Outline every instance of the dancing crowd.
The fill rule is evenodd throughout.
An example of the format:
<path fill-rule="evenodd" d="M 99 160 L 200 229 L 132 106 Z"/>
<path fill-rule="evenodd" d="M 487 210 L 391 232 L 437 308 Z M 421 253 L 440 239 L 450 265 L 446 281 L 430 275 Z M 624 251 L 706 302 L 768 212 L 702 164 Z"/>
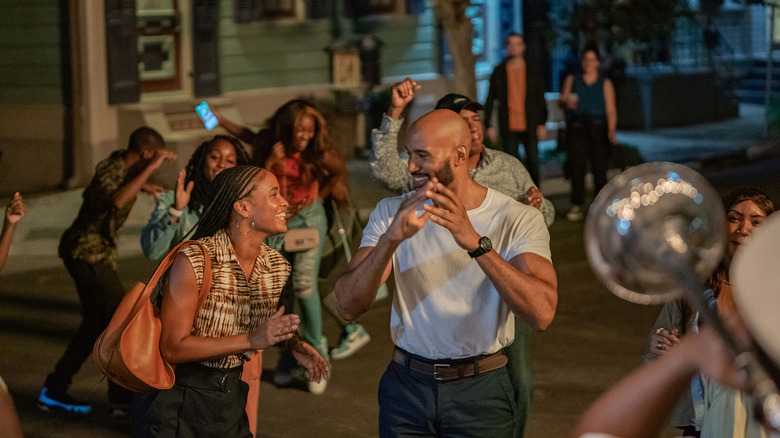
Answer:
<path fill-rule="evenodd" d="M 170 191 L 149 182 L 156 170 L 176 157 L 160 134 L 147 125 L 132 132 L 126 147 L 113 152 L 97 165 L 75 220 L 61 237 L 58 253 L 75 284 L 81 307 L 81 322 L 62 355 L 45 378 L 36 403 L 41 410 L 80 416 L 91 413 L 91 405 L 70 395 L 69 388 L 126 292 L 118 274 L 117 238 L 139 193 L 151 194 L 157 199 L 139 243 L 150 260 L 160 260 L 182 241 L 197 240 L 202 244 L 182 247 L 162 283 L 160 352 L 177 369 L 173 388 L 139 394 L 108 381 L 108 399 L 114 415 L 129 415 L 133 437 L 253 437 L 256 433 L 263 350 L 278 344 L 282 351 L 271 380 L 279 387 L 290 386 L 295 378 L 305 378 L 310 394 L 325 392 L 333 361 L 350 357 L 371 339 L 358 320 L 376 301 L 377 293 L 392 274 L 395 282 L 389 330 L 394 347 L 378 388 L 380 437 L 423 436 L 522 437 L 533 405 L 534 381 L 529 360 L 531 335 L 552 323 L 558 302 L 557 279 L 551 256 L 549 227 L 555 218 L 553 205 L 541 192 L 537 141 L 546 138 L 544 84 L 537 65 L 526 61 L 522 34 L 507 37 L 507 59 L 494 70 L 484 105 L 460 94 L 447 94 L 408 127 L 405 143 L 400 144 L 404 110 L 422 87 L 410 77 L 391 86 L 391 105 L 371 134 L 370 169 L 375 178 L 398 195 L 381 200 L 370 215 L 358 249 L 328 294 L 336 305 L 325 306 L 342 325 L 341 340 L 331 349 L 323 332 L 323 302 L 317 281 L 332 214 L 349 200 L 346 164 L 328 133 L 326 120 L 314 103 L 296 98 L 278 108 L 258 133 L 215 113 L 223 132 L 198 145 Z M 704 360 L 723 350 L 694 309 L 680 300 L 667 304 L 649 338 L 648 366 L 617 386 L 586 413 L 573 436 L 647 436 L 674 407 L 637 396 L 636 391 L 671 388 L 666 400 L 682 397 L 672 421 L 688 436 L 739 436 L 762 436 L 762 425 L 752 420 L 734 424 L 736 410 L 752 419 L 749 396 L 734 388 L 732 376 L 715 375 Z M 599 69 L 598 50 L 587 48 L 583 54 L 582 71 L 565 78 L 560 102 L 569 122 L 566 135 L 572 186 L 570 221 L 582 221 L 585 204 L 585 175 L 589 166 L 594 176 L 594 194 L 606 184 L 606 166 L 611 147 L 617 143 L 614 87 Z M 727 267 L 735 252 L 774 209 L 768 197 L 756 189 L 742 189 L 725 200 L 729 235 L 726 259 L 710 282 L 723 317 L 735 314 Z M 26 215 L 23 199 L 17 192 L 7 204 L 0 241 L 0 271 L 5 263 L 16 224 Z M 11 436 L 22 436 L 6 386 L 0 379 L 0 417 Z M 197 299 L 207 264 L 211 269 L 209 294 L 201 305 Z M 289 240 L 295 231 L 314 242 L 301 248 Z M 497 107 L 498 131 L 490 122 Z M 647 415 L 633 415 L 629 406 Z"/>

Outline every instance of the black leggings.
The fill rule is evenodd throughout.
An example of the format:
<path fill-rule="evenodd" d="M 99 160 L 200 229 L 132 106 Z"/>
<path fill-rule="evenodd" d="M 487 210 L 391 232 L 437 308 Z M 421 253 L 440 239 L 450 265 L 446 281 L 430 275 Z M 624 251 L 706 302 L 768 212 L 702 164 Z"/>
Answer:
<path fill-rule="evenodd" d="M 607 133 L 607 126 L 605 120 L 593 119 L 586 119 L 573 122 L 567 131 L 566 143 L 568 164 L 571 174 L 572 187 L 571 194 L 571 205 L 583 205 L 585 198 L 585 176 L 587 172 L 587 166 L 589 161 L 594 184 L 593 197 L 607 184 L 606 174 L 610 149 Z"/>

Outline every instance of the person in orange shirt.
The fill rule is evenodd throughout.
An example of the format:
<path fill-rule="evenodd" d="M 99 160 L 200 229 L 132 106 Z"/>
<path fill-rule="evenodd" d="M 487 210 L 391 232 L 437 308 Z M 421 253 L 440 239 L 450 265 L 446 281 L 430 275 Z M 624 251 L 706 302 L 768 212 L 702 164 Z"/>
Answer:
<path fill-rule="evenodd" d="M 546 82 L 542 73 L 541 64 L 526 61 L 525 54 L 526 48 L 523 34 L 514 33 L 507 36 L 506 42 L 507 58 L 495 68 L 491 76 L 489 91 L 484 107 L 484 121 L 489 139 L 495 144 L 498 140 L 499 131 L 502 141 L 504 151 L 523 161 L 536 185 L 540 183 L 538 151 L 538 140 L 546 137 L 547 110 L 544 95 Z M 498 132 L 492 124 L 492 115 L 496 99 L 498 103 Z M 522 143 L 525 149 L 525 160 L 520 157 L 518 147 Z"/>

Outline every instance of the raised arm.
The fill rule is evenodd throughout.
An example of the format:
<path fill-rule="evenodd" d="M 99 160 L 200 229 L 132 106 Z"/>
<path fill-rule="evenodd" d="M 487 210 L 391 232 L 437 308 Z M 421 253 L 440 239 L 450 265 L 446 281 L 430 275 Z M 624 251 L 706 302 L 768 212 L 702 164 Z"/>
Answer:
<path fill-rule="evenodd" d="M 140 173 L 130 180 L 121 185 L 111 196 L 115 207 L 119 209 L 123 208 L 133 201 L 142 189 L 153 172 L 157 170 L 165 160 L 175 160 L 176 154 L 169 150 L 160 148 L 156 150 L 154 155 L 148 163 Z"/>
<path fill-rule="evenodd" d="M 22 197 L 17 191 L 9 201 L 4 214 L 3 221 L 2 231 L 0 231 L 0 271 L 1 273 L 7 260 L 8 255 L 18 221 L 22 219 L 26 213 L 26 209 Z"/>
<path fill-rule="evenodd" d="M 535 330 L 545 330 L 552 321 L 555 314 L 558 299 L 557 292 L 557 277 L 554 269 L 550 261 L 534 253 L 526 253 L 518 255 L 506 261 L 494 250 L 476 259 L 480 267 L 496 288 L 499 294 L 515 314 Z"/>
<path fill-rule="evenodd" d="M 369 163 L 372 175 L 389 189 L 397 193 L 405 193 L 412 189 L 413 181 L 406 161 L 399 156 L 398 149 L 398 134 L 403 121 L 401 115 L 404 108 L 413 99 L 416 92 L 421 88 L 412 78 L 407 78 L 401 82 L 394 83 L 391 89 L 391 105 L 383 116 L 380 128 L 372 130 L 372 149 L 369 159 Z"/>
<path fill-rule="evenodd" d="M 507 261 L 496 250 L 492 250 L 476 258 L 477 263 L 493 284 L 501 297 L 515 314 L 526 322 L 535 330 L 545 330 L 553 319 L 557 305 L 557 278 L 551 262 L 543 257 L 533 253 L 520 254 Z M 438 182 L 436 186 L 437 193 L 428 192 L 435 205 L 424 204 L 424 209 L 432 215 L 431 220 L 449 230 L 458 245 L 465 250 L 472 251 L 478 248 L 480 236 L 475 230 L 468 217 L 467 211 L 452 191 Z"/>
<path fill-rule="evenodd" d="M 247 144 L 251 145 L 255 145 L 256 134 L 247 127 L 238 124 L 224 117 L 215 109 L 213 109 L 214 115 L 216 116 L 220 126 L 221 126 L 231 134 Z"/>
<path fill-rule="evenodd" d="M 380 286 L 385 283 L 390 274 L 392 266 L 392 256 L 399 242 L 392 242 L 382 237 L 376 247 L 363 247 L 359 248 L 343 274 L 337 279 L 334 289 L 337 301 L 337 310 L 340 316 L 348 321 L 353 321 L 370 309 L 375 299 L 376 293 Z"/>
<path fill-rule="evenodd" d="M 350 262 L 345 272 L 338 278 L 334 289 L 337 301 L 337 311 L 347 321 L 356 319 L 370 308 L 375 300 L 376 292 L 389 276 L 392 265 L 392 256 L 398 246 L 405 240 L 421 229 L 430 218 L 430 214 L 426 212 L 418 217 L 415 209 L 426 200 L 425 187 L 433 187 L 433 183 L 429 182 L 424 188 L 418 190 L 401 203 L 387 231 L 379 237 L 374 247 L 361 247 Z M 365 229 L 370 230 L 372 222 Z"/>
<path fill-rule="evenodd" d="M 403 121 L 392 119 L 385 113 L 380 128 L 373 130 L 371 134 L 372 148 L 369 158 L 369 164 L 372 175 L 387 188 L 396 193 L 404 193 L 410 191 L 413 186 L 413 180 L 408 168 L 407 161 L 400 157 L 397 149 L 398 141 L 398 134 Z"/>
<path fill-rule="evenodd" d="M 698 372 L 728 386 L 736 388 L 741 385 L 741 380 L 722 343 L 713 330 L 709 328 L 704 328 L 697 334 L 688 336 L 671 352 L 630 374 L 592 404 L 582 417 L 570 436 L 576 438 L 588 433 L 600 433 L 623 437 L 649 438 L 656 437 L 665 425 L 669 416 L 684 392 L 689 389 L 691 378 Z"/>
<path fill-rule="evenodd" d="M 173 244 L 178 242 L 186 230 L 183 230 L 184 222 L 181 218 L 175 218 L 169 213 L 169 209 L 174 206 L 173 192 L 167 192 L 158 198 L 154 208 L 146 225 L 142 230 L 141 235 L 141 245 L 144 255 L 151 260 L 156 260 L 167 254 L 170 250 Z"/>

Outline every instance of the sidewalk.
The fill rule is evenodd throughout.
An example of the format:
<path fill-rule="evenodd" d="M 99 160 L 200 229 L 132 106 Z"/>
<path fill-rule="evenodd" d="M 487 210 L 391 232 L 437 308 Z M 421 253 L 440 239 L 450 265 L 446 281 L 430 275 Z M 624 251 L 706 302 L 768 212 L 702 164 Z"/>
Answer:
<path fill-rule="evenodd" d="M 754 104 L 740 104 L 740 117 L 722 121 L 683 127 L 663 128 L 641 131 L 618 131 L 618 141 L 623 144 L 637 148 L 644 162 L 661 161 L 669 161 L 684 164 L 694 169 L 700 169 L 711 164 L 750 160 L 766 155 L 780 155 L 780 143 L 769 141 L 763 138 L 764 122 L 764 106 Z M 542 180 L 540 189 L 547 196 L 566 194 L 570 191 L 570 182 L 561 176 L 560 163 L 542 158 Z M 554 155 L 556 141 L 540 142 L 540 155 L 544 157 Z M 612 170 L 608 176 L 611 177 L 618 172 Z"/>

